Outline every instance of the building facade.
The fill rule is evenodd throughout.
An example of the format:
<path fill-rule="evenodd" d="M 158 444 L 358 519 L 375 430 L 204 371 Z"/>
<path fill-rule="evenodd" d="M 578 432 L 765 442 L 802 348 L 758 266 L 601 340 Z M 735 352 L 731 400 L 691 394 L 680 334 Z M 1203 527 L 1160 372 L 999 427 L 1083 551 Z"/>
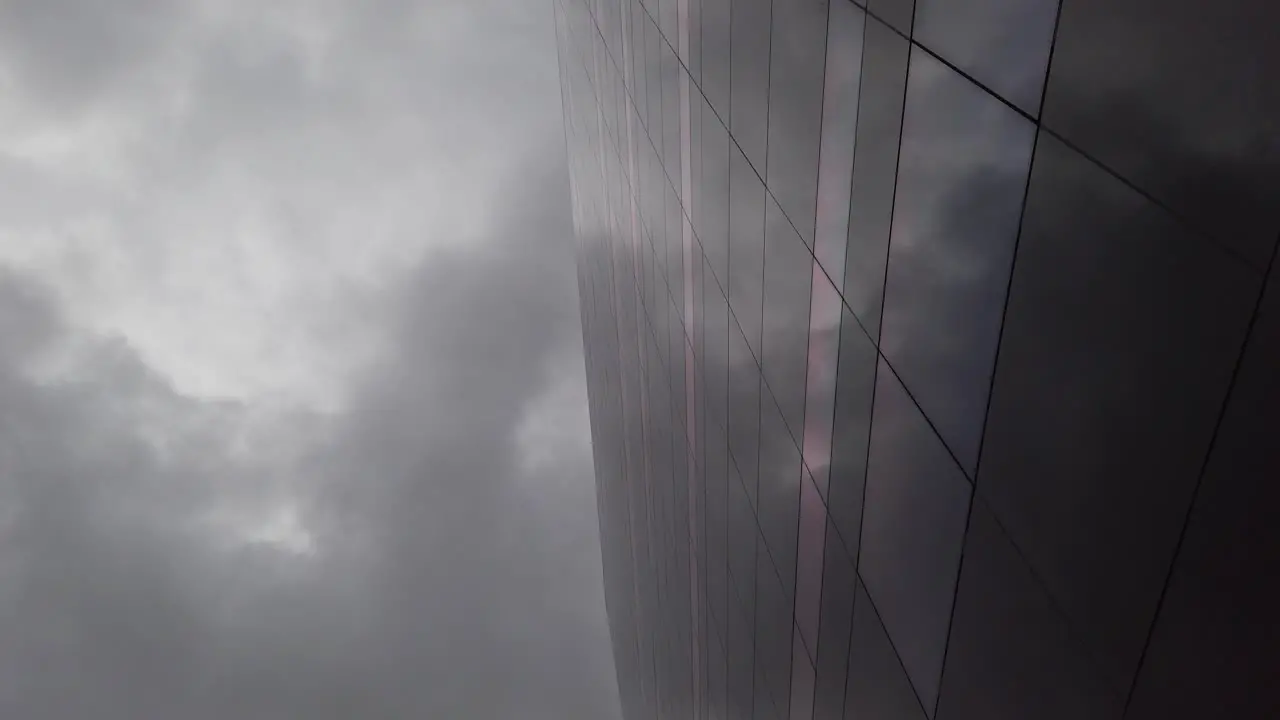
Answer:
<path fill-rule="evenodd" d="M 1280 224 L 1280 56 L 1273 43 L 1280 3 L 1252 0 L 628 0 L 555 0 L 607 601 L 625 717 L 746 719 L 1280 718 L 1280 585 L 1272 577 L 1280 564 L 1280 272 L 1274 261 Z"/>

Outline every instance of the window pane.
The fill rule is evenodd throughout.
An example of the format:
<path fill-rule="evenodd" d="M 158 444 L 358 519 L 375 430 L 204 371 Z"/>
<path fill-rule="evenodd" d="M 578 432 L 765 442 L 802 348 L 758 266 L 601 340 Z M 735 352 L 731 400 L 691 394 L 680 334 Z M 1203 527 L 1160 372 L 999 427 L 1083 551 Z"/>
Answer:
<path fill-rule="evenodd" d="M 1119 718 L 1124 705 L 1122 696 L 1106 684 L 1077 641 L 1066 622 L 982 502 L 975 502 L 965 547 L 965 560 L 961 577 L 938 710 L 938 718 L 1039 718 L 1059 720 Z"/>
<path fill-rule="evenodd" d="M 873 13 L 903 34 L 910 36 L 912 31 L 912 23 L 915 6 L 915 0 L 868 0 L 867 6 Z"/>
<path fill-rule="evenodd" d="M 918 48 L 912 54 L 892 227 L 880 348 L 969 474 L 974 471 L 1031 154 L 1035 126 L 1006 106 Z"/>
<path fill-rule="evenodd" d="M 844 296 L 873 338 L 878 338 L 898 157 L 898 148 L 906 83 L 909 43 L 874 18 L 868 18 L 866 27 L 862 85 L 851 193 Z"/>
<path fill-rule="evenodd" d="M 936 701 L 970 495 L 970 485 L 887 366 L 881 361 L 877 378 L 862 535 L 858 569 L 924 706 L 932 708 Z"/>
<path fill-rule="evenodd" d="M 1275 82 L 1275 68 L 1280 66 L 1280 50 L 1275 41 L 1275 29 L 1280 26 L 1280 3 L 1249 0 L 1228 0 L 1208 6 L 1194 0 L 1069 0 L 1062 8 L 1045 103 L 1045 124 L 1174 210 L 1263 270 L 1280 229 L 1280 150 L 1276 122 L 1280 115 L 1280 83 Z"/>
<path fill-rule="evenodd" d="M 871 601 L 863 586 L 858 584 L 853 616 L 844 716 L 846 720 L 861 720 L 866 717 L 881 720 L 924 720 L 926 714 L 917 698 Z"/>
<path fill-rule="evenodd" d="M 916 10 L 915 39 L 1027 113 L 1037 116 L 1044 85 L 1058 4 L 1058 0 L 919 0 Z"/>
<path fill-rule="evenodd" d="M 1183 229 L 1158 208 L 1052 137 L 1044 134 L 1038 144 L 992 398 L 979 482 L 993 509 L 1076 627 L 1082 628 L 1119 687 L 1129 686 L 1157 601 L 1259 289 L 1259 278 L 1242 264 Z M 1151 478 L 1159 478 L 1159 492 L 1151 491 Z"/>
<path fill-rule="evenodd" d="M 828 9 L 826 2 L 781 0 L 773 5 L 771 28 L 768 116 L 768 151 L 766 183 L 805 244 L 812 247 L 822 119 L 824 67 Z"/>
<path fill-rule="evenodd" d="M 732 45 L 731 50 L 731 112 L 730 131 L 757 172 L 764 174 L 767 137 L 771 0 L 733 0 L 731 16 Z"/>
<path fill-rule="evenodd" d="M 1280 607 L 1280 589 L 1272 570 L 1280 566 L 1280 536 L 1275 529 L 1275 510 L 1280 504 L 1280 446 L 1274 440 L 1280 422 L 1280 292 L 1280 265 L 1274 265 L 1266 292 L 1186 530 L 1186 534 L 1135 690 L 1129 715 L 1140 720 L 1183 716 L 1274 717 L 1280 712 L 1271 669 L 1277 667 L 1275 608 Z"/>
<path fill-rule="evenodd" d="M 735 147 L 731 150 L 730 171 L 730 243 L 728 288 L 730 305 L 741 327 L 753 354 L 759 359 L 763 284 L 765 199 L 766 195 L 764 186 L 741 152 Z"/>
<path fill-rule="evenodd" d="M 851 2 L 837 2 L 830 5 L 826 66 L 824 81 L 820 161 L 817 193 L 814 248 L 816 258 L 841 290 L 843 283 L 845 248 L 847 243 L 850 196 L 858 117 L 858 109 L 862 64 L 865 12 Z"/>
<path fill-rule="evenodd" d="M 861 526 L 862 508 L 877 358 L 876 350 L 848 309 L 842 312 L 835 412 L 833 424 L 831 466 L 829 486 L 829 510 L 853 557 L 857 557 Z"/>
<path fill-rule="evenodd" d="M 765 379 L 778 402 L 788 429 L 794 438 L 801 438 L 805 403 L 806 365 L 813 258 L 773 199 L 769 198 L 767 205 L 764 272 L 765 276 L 765 291 L 762 334 L 762 367 Z"/>

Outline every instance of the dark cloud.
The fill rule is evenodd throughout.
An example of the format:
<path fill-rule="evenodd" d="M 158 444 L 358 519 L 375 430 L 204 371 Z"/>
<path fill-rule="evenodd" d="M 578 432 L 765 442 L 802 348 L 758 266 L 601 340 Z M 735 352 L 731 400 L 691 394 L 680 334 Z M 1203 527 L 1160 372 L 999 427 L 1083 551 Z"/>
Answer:
<path fill-rule="evenodd" d="M 46 121 L 72 139 L 80 122 L 130 127 L 148 141 L 110 144 L 124 180 L 102 184 L 71 155 L 0 153 L 0 196 L 30 196 L 19 222 L 0 221 L 0 242 L 64 235 L 48 218 L 91 213 L 108 219 L 77 243 L 83 262 L 115 268 L 123 256 L 101 247 L 143 247 L 152 273 L 171 285 L 201 279 L 165 276 L 174 232 L 234 226 L 243 199 L 278 206 L 283 243 L 305 242 L 323 262 L 363 259 L 334 253 L 331 235 L 354 248 L 374 234 L 401 236 L 416 250 L 394 271 L 381 270 L 348 317 L 297 317 L 324 326 L 326 351 L 340 356 L 374 335 L 378 346 L 342 386 L 340 410 L 323 412 L 258 396 L 218 399 L 185 391 L 128 330 L 106 331 L 52 267 L 0 259 L 0 677 L 0 717 L 219 718 L 333 717 L 606 718 L 619 714 L 601 584 L 596 509 L 583 401 L 581 341 L 549 8 L 513 10 L 498 2 L 433 6 L 387 1 L 355 11 L 314 6 L 297 27 L 243 6 L 131 2 L 132 11 L 61 0 L 0 4 L 0 61 L 28 129 Z M 428 176 L 454 181 L 444 204 L 485 210 L 460 225 L 383 199 L 379 184 Z M 449 29 L 492 20 L 492 48 L 449 38 Z M 128 237 L 117 244 L 93 245 L 93 231 Z M 484 158 L 451 174 L 455 157 Z M 227 167 L 240 173 L 208 192 Z"/>
<path fill-rule="evenodd" d="M 537 191 L 514 202 L 502 235 L 477 254 L 451 250 L 425 260 L 406 280 L 391 352 L 368 375 L 349 413 L 326 425 L 287 485 L 303 497 L 303 521 L 314 535 L 315 553 L 301 558 L 273 547 L 223 545 L 199 521 L 208 508 L 263 492 L 258 467 L 230 459 L 231 434 L 246 408 L 210 408 L 174 394 L 120 343 L 94 339 L 87 363 L 95 374 L 77 382 L 43 385 L 24 377 L 21 365 L 72 335 L 39 287 L 9 273 L 0 284 L 4 345 L 0 491 L 3 507 L 0 614 L 6 640 L 0 652 L 0 707 L 10 717 L 272 717 L 282 714 L 315 717 L 608 717 L 616 703 L 607 651 L 588 457 L 568 457 L 527 475 L 515 436 L 519 420 L 548 385 L 558 358 L 580 361 L 562 167 L 551 173 L 531 173 Z M 215 416 L 195 433 L 201 442 L 165 457 L 141 433 L 132 409 L 149 400 L 177 417 Z M 558 493 L 552 502 L 532 502 L 529 493 Z M 579 477 L 568 492 L 558 476 L 564 472 Z"/>

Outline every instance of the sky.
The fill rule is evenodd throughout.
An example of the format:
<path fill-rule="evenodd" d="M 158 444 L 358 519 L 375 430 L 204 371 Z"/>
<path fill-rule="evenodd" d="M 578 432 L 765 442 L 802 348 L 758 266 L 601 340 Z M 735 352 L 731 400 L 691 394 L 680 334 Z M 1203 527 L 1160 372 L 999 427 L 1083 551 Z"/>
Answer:
<path fill-rule="evenodd" d="M 117 0 L 0 0 L 0 716 L 19 718 L 521 718 L 609 719 L 619 716 L 603 595 L 551 2 L 515 0 Z"/>

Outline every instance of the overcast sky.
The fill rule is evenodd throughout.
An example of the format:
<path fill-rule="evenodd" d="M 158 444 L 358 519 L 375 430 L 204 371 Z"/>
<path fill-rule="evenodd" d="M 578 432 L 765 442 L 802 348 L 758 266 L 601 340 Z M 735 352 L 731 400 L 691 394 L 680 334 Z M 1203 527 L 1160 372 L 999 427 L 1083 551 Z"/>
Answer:
<path fill-rule="evenodd" d="M 615 718 L 617 696 L 603 603 L 551 0 L 0 0 L 0 716 L 7 718 L 316 718 Z"/>

